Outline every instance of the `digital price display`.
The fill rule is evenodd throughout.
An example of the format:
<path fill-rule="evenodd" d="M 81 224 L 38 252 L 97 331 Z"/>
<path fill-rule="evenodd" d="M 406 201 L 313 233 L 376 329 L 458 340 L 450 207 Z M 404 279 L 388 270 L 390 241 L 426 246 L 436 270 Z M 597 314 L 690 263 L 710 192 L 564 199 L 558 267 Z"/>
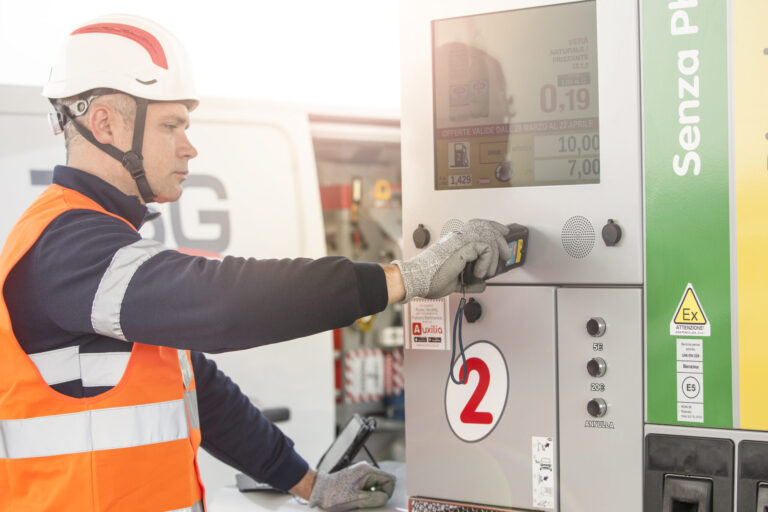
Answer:
<path fill-rule="evenodd" d="M 433 21 L 435 163 L 435 185 L 437 190 L 530 186 L 600 183 L 600 141 L 598 121 L 598 95 L 596 9 L 594 1 L 586 1 Z"/>

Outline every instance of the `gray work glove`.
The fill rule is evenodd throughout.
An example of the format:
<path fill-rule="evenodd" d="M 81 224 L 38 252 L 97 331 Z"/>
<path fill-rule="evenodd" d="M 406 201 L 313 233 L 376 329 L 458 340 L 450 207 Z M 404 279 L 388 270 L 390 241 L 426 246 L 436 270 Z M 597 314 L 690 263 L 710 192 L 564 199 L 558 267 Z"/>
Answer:
<path fill-rule="evenodd" d="M 381 507 L 386 503 L 393 493 L 395 485 L 395 476 L 376 468 L 365 462 L 359 462 L 351 466 L 333 473 L 318 473 L 315 482 L 308 504 L 313 507 L 318 506 L 331 512 L 341 512 L 363 508 Z"/>
<path fill-rule="evenodd" d="M 505 261 L 512 257 L 511 251 L 504 237 L 509 231 L 507 227 L 497 222 L 478 219 L 473 219 L 466 223 L 460 230 L 449 233 L 415 257 L 406 261 L 397 260 L 393 262 L 400 268 L 406 292 L 403 302 L 407 302 L 415 297 L 432 298 L 439 298 L 461 290 L 460 275 L 468 262 L 476 260 L 473 274 L 480 279 L 487 279 L 495 275 L 500 257 Z M 465 291 L 475 293 L 484 290 L 486 284 L 482 282 L 466 286 Z"/>

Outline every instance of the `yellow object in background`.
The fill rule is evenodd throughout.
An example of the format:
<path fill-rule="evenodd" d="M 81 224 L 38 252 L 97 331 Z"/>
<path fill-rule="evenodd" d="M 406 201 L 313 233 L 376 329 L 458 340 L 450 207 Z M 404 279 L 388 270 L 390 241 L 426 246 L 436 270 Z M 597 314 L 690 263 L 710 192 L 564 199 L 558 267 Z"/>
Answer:
<path fill-rule="evenodd" d="M 377 315 L 368 315 L 368 316 L 360 318 L 355 321 L 352 326 L 353 327 L 363 332 L 368 332 L 372 329 L 376 316 Z"/>
<path fill-rule="evenodd" d="M 388 201 L 391 197 L 391 186 L 389 182 L 385 179 L 379 179 L 375 184 L 375 198 L 379 200 Z"/>

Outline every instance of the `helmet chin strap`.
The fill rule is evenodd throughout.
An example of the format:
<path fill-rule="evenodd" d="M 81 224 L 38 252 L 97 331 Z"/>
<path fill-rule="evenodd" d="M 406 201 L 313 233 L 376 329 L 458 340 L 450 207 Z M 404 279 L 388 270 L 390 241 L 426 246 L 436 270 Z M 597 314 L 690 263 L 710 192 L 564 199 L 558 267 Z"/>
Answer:
<path fill-rule="evenodd" d="M 153 192 L 148 182 L 143 164 L 142 147 L 148 101 L 142 98 L 134 98 L 137 107 L 136 112 L 131 150 L 124 152 L 114 146 L 97 141 L 90 130 L 75 121 L 75 117 L 67 106 L 52 102 L 54 107 L 64 120 L 61 124 L 65 124 L 67 120 L 71 121 L 77 131 L 87 140 L 120 162 L 128 171 L 136 183 L 144 203 L 153 202 L 156 196 Z"/>

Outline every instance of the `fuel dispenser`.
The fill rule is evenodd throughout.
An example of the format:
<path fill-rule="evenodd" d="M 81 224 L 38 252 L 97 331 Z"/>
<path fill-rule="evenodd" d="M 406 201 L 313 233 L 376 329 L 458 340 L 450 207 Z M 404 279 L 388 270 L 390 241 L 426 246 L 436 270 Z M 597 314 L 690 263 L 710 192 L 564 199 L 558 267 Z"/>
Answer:
<path fill-rule="evenodd" d="M 527 257 L 523 265 L 496 276 L 482 294 L 455 294 L 443 300 L 413 300 L 405 310 L 406 442 L 409 506 L 412 511 L 512 509 L 575 512 L 764 511 L 768 500 L 768 371 L 761 316 L 768 276 L 758 262 L 768 247 L 768 208 L 765 204 L 768 102 L 759 89 L 768 79 L 768 43 L 758 22 L 768 16 L 768 6 L 746 1 L 650 1 L 450 0 L 401 4 L 403 211 L 404 256 L 408 258 L 473 217 L 525 226 Z M 451 354 L 460 323 L 465 350 Z"/>

